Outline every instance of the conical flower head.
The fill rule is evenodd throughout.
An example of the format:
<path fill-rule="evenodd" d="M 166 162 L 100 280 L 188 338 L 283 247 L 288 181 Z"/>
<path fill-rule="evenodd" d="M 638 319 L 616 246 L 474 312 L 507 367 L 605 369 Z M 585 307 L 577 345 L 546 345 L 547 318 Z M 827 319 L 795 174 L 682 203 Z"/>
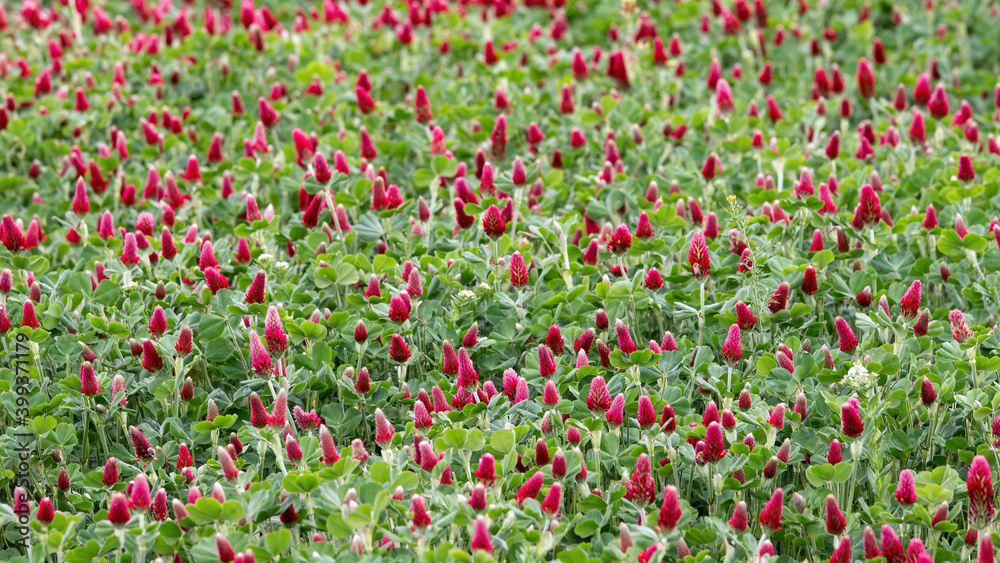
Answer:
<path fill-rule="evenodd" d="M 125 494 L 121 492 L 115 492 L 109 504 L 107 515 L 107 520 L 117 527 L 121 527 L 128 523 L 131 517 L 128 507 L 128 501 Z"/>
<path fill-rule="evenodd" d="M 340 457 L 331 434 L 325 425 L 320 425 L 319 436 L 322 454 L 321 459 L 325 465 L 331 465 L 339 461 Z"/>
<path fill-rule="evenodd" d="M 894 495 L 897 501 L 905 505 L 909 505 L 916 502 L 916 492 L 914 475 L 912 471 L 908 469 L 904 469 L 900 473 L 896 490 Z"/>
<path fill-rule="evenodd" d="M 92 396 L 101 393 L 101 390 L 93 368 L 90 362 L 86 361 L 82 363 L 80 370 L 81 391 L 84 396 Z"/>
<path fill-rule="evenodd" d="M 703 231 L 696 231 L 689 246 L 688 260 L 692 273 L 696 278 L 701 279 L 705 278 L 709 275 L 710 267 L 710 259 L 707 244 Z"/>
<path fill-rule="evenodd" d="M 969 519 L 970 527 L 979 530 L 983 530 L 993 521 L 994 513 L 994 494 L 990 464 L 984 456 L 976 456 L 973 460 L 966 479 L 969 501 Z"/>
<path fill-rule="evenodd" d="M 501 237 L 505 233 L 507 225 L 502 216 L 499 209 L 495 205 L 491 205 L 483 215 L 482 224 L 483 232 L 491 239 L 496 240 Z"/>
<path fill-rule="evenodd" d="M 600 376 L 596 376 L 591 380 L 589 392 L 586 399 L 587 407 L 592 413 L 607 412 L 610 407 L 612 402 L 612 398 L 609 393 L 604 378 Z"/>
<path fill-rule="evenodd" d="M 661 529 L 665 531 L 673 531 L 676 527 L 682 515 L 682 511 L 679 502 L 678 490 L 672 485 L 668 485 L 664 491 L 664 499 L 658 514 L 658 523 Z"/>
<path fill-rule="evenodd" d="M 826 528 L 828 534 L 835 535 L 841 535 L 846 527 L 846 519 L 842 513 L 836 501 L 836 497 L 831 494 L 826 497 Z"/>
<path fill-rule="evenodd" d="M 741 359 L 743 351 L 742 351 L 740 327 L 736 324 L 732 324 L 729 330 L 721 350 L 724 361 L 729 364 L 733 364 L 737 362 Z"/>
<path fill-rule="evenodd" d="M 538 495 L 544 482 L 544 474 L 537 470 L 531 477 L 527 479 L 519 489 L 515 497 L 515 500 L 519 507 L 527 498 L 537 498 Z"/>
<path fill-rule="evenodd" d="M 24 302 L 22 310 L 22 319 L 21 326 L 36 329 L 40 327 L 40 324 L 35 313 L 34 303 L 29 299 Z"/>
<path fill-rule="evenodd" d="M 787 303 L 787 299 L 789 291 L 789 286 L 787 282 L 782 282 L 774 292 L 770 298 L 768 303 L 768 307 L 771 312 L 775 314 L 785 309 Z"/>
<path fill-rule="evenodd" d="M 469 546 L 473 552 L 480 550 L 490 553 L 493 551 L 492 539 L 489 530 L 489 526 L 485 516 L 480 515 L 475 519 L 473 534 Z"/>
<path fill-rule="evenodd" d="M 721 460 L 728 453 L 726 449 L 721 427 L 718 422 L 712 422 L 707 427 L 704 441 L 705 447 L 704 454 L 706 462 L 715 462 Z"/>
<path fill-rule="evenodd" d="M 920 280 L 914 280 L 900 301 L 901 311 L 904 317 L 908 319 L 914 319 L 918 314 L 921 301 L 921 284 Z"/>
<path fill-rule="evenodd" d="M 858 346 L 859 342 L 853 331 L 844 319 L 838 316 L 835 320 L 835 326 L 839 339 L 839 347 L 842 352 L 850 353 Z"/>
<path fill-rule="evenodd" d="M 135 456 L 139 459 L 149 459 L 153 457 L 154 452 L 151 446 L 141 430 L 134 426 L 130 426 L 128 430 L 131 441 L 133 445 Z"/>
<path fill-rule="evenodd" d="M 478 387 L 479 377 L 465 347 L 461 347 L 457 353 L 458 372 L 457 381 L 458 387 L 474 389 Z"/>
<path fill-rule="evenodd" d="M 883 524 L 881 530 L 879 545 L 881 556 L 885 559 L 886 563 L 904 563 L 906 556 L 902 543 L 895 531 L 889 524 Z"/>
<path fill-rule="evenodd" d="M 249 304 L 257 303 L 258 304 L 263 304 L 265 300 L 265 291 L 266 287 L 265 278 L 265 274 L 263 270 L 258 270 L 252 282 L 245 295 L 245 302 Z"/>
<path fill-rule="evenodd" d="M 633 342 L 629 329 L 620 319 L 617 319 L 615 324 L 618 343 L 618 347 L 625 355 L 629 355 L 637 350 L 637 346 Z"/>
<path fill-rule="evenodd" d="M 380 408 L 376 408 L 375 412 L 376 442 L 385 449 L 391 442 L 395 432 L 393 426 L 388 420 L 385 414 Z"/>
<path fill-rule="evenodd" d="M 524 260 L 519 251 L 515 251 L 511 257 L 510 266 L 510 277 L 511 285 L 517 288 L 519 288 L 527 284 L 529 280 L 528 271 Z"/>
<path fill-rule="evenodd" d="M 151 505 L 151 493 L 148 481 L 145 475 L 140 473 L 133 482 L 130 494 L 129 507 L 134 510 L 147 510 Z"/>
<path fill-rule="evenodd" d="M 757 324 L 757 318 L 743 301 L 739 301 L 735 307 L 737 318 L 737 326 L 742 330 L 750 330 Z"/>
<path fill-rule="evenodd" d="M 632 243 L 632 235 L 626 224 L 619 224 L 609 238 L 607 244 L 608 251 L 614 254 L 619 255 L 623 254 L 628 251 Z"/>
<path fill-rule="evenodd" d="M 610 407 L 607 412 L 606 417 L 607 422 L 613 426 L 619 426 L 623 424 L 624 416 L 625 398 L 623 394 L 619 393 L 611 403 Z"/>
<path fill-rule="evenodd" d="M 851 546 L 851 541 L 849 536 L 843 536 L 840 540 L 830 559 L 830 563 L 851 563 L 851 557 L 852 553 Z"/>
<path fill-rule="evenodd" d="M 849 400 L 841 406 L 842 430 L 845 436 L 856 438 L 860 436 L 864 430 L 864 423 L 861 418 L 859 405 L 855 401 Z"/>
<path fill-rule="evenodd" d="M 265 327 L 264 336 L 267 342 L 267 349 L 272 355 L 281 356 L 287 348 L 287 336 L 283 328 L 278 307 L 272 305 L 268 309 L 265 318 Z"/>
<path fill-rule="evenodd" d="M 103 484 L 109 488 L 119 481 L 118 463 L 116 458 L 110 457 L 107 461 L 103 473 Z"/>
<path fill-rule="evenodd" d="M 657 422 L 657 416 L 650 399 L 648 395 L 642 395 L 639 399 L 636 420 L 641 428 L 648 428 Z"/>
<path fill-rule="evenodd" d="M 249 336 L 249 345 L 251 365 L 258 377 L 269 377 L 273 374 L 274 370 L 271 357 L 256 331 L 250 331 Z"/>
<path fill-rule="evenodd" d="M 866 58 L 862 57 L 857 64 L 857 80 L 859 92 L 863 98 L 872 98 L 875 94 L 875 79 L 872 67 L 870 63 Z"/>
<path fill-rule="evenodd" d="M 973 336 L 973 333 L 967 324 L 964 314 L 959 309 L 952 309 L 949 314 L 949 319 L 951 326 L 951 333 L 954 340 L 960 344 L 963 343 Z"/>
<path fill-rule="evenodd" d="M 542 376 L 547 378 L 552 376 L 556 370 L 556 365 L 554 357 L 550 348 L 544 344 L 540 344 L 538 348 L 539 370 Z"/>
<path fill-rule="evenodd" d="M 784 497 L 783 490 L 779 488 L 775 490 L 771 498 L 759 515 L 759 521 L 762 526 L 772 531 L 776 531 L 781 530 L 781 526 L 783 502 Z"/>
<path fill-rule="evenodd" d="M 405 363 L 411 356 L 410 349 L 400 334 L 396 333 L 391 336 L 389 355 L 392 361 L 399 363 Z"/>

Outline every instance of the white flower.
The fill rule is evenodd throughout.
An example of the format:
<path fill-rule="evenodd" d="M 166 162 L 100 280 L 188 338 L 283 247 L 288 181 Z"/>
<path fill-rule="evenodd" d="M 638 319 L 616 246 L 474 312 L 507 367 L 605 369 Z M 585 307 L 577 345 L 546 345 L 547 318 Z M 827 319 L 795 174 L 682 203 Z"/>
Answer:
<path fill-rule="evenodd" d="M 281 271 L 287 270 L 289 267 L 289 263 L 284 261 L 280 261 L 275 263 L 275 268 Z"/>
<path fill-rule="evenodd" d="M 849 370 L 845 378 L 845 383 L 856 388 L 864 388 L 870 386 L 872 379 L 872 375 L 865 366 L 858 362 L 853 365 Z"/>
<path fill-rule="evenodd" d="M 264 254 L 259 255 L 258 260 L 259 261 L 263 263 L 267 263 L 273 261 L 275 257 L 271 254 L 267 253 L 262 253 Z"/>

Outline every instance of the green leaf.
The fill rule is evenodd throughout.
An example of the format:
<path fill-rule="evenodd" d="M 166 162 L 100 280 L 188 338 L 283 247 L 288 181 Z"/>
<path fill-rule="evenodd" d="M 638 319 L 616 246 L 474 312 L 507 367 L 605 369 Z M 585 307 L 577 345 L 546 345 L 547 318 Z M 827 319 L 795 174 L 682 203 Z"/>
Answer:
<path fill-rule="evenodd" d="M 265 535 L 262 543 L 265 550 L 275 559 L 283 552 L 291 546 L 293 538 L 291 532 L 285 528 L 280 528 L 275 531 Z"/>
<path fill-rule="evenodd" d="M 102 280 L 94 292 L 92 297 L 97 303 L 109 307 L 116 304 L 121 294 L 119 286 L 110 280 Z"/>
<path fill-rule="evenodd" d="M 198 329 L 199 331 L 199 337 L 205 340 L 214 340 L 221 337 L 226 327 L 226 320 L 218 315 L 212 314 L 205 314 L 199 321 Z"/>

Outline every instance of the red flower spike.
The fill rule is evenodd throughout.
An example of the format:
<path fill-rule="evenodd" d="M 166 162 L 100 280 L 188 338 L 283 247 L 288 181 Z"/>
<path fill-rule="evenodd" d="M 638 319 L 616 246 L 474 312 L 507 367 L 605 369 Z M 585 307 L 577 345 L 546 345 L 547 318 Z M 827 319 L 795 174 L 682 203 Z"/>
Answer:
<path fill-rule="evenodd" d="M 783 490 L 779 488 L 775 490 L 771 498 L 759 515 L 759 521 L 762 526 L 772 531 L 777 531 L 781 530 L 781 525 L 783 501 L 784 497 Z"/>

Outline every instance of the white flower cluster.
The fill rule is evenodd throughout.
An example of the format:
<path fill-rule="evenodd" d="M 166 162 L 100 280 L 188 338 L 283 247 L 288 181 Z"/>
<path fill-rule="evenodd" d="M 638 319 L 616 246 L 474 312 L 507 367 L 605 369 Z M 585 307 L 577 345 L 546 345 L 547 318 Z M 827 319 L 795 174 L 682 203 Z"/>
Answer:
<path fill-rule="evenodd" d="M 865 388 L 869 387 L 873 379 L 871 372 L 864 366 L 860 363 L 857 363 L 849 369 L 844 381 L 846 384 L 856 388 Z"/>

